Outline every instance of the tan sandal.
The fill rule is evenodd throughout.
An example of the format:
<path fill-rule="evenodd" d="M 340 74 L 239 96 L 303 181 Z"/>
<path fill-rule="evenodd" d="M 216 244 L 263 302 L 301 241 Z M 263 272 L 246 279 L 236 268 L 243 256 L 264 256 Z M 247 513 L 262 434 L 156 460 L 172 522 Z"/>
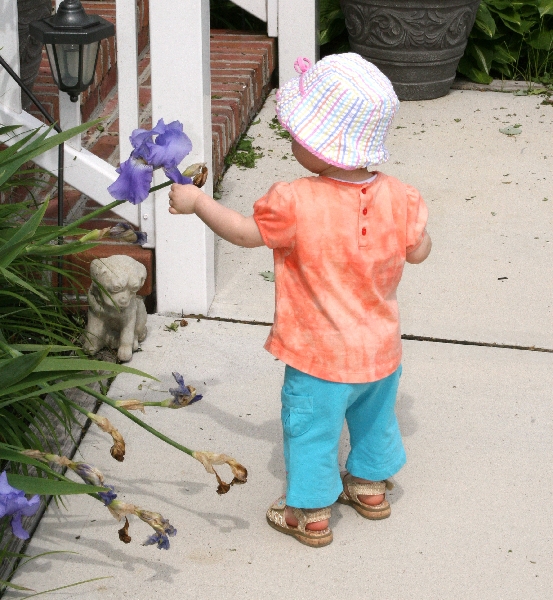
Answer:
<path fill-rule="evenodd" d="M 386 499 L 376 505 L 369 505 L 360 501 L 358 497 L 361 495 L 366 495 L 373 496 L 380 495 L 393 488 L 393 484 L 388 480 L 366 483 L 361 483 L 354 481 L 353 476 L 346 472 L 341 473 L 344 489 L 338 498 L 339 503 L 351 506 L 362 516 L 368 519 L 375 520 L 384 519 L 390 516 L 391 512 L 391 507 Z"/>
<path fill-rule="evenodd" d="M 285 518 L 286 498 L 284 494 L 270 506 L 266 514 L 267 521 L 269 525 L 278 531 L 294 537 L 301 543 L 313 547 L 322 547 L 331 543 L 333 539 L 333 534 L 329 527 L 320 531 L 313 531 L 305 528 L 307 524 L 324 520 L 330 519 L 331 513 L 331 508 L 329 507 L 314 510 L 310 510 L 290 507 L 295 517 L 298 521 L 298 527 L 293 527 L 288 525 Z"/>

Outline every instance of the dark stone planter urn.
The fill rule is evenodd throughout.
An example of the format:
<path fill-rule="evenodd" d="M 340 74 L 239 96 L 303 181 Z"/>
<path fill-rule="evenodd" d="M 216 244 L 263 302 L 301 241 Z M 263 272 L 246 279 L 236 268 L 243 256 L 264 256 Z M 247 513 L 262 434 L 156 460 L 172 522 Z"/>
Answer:
<path fill-rule="evenodd" d="M 469 34 L 473 26 L 480 0 L 340 0 L 346 23 L 351 49 L 377 66 L 389 77 L 400 100 L 422 100 L 436 98 L 447 94 L 455 75 L 458 63 L 464 52 Z"/>

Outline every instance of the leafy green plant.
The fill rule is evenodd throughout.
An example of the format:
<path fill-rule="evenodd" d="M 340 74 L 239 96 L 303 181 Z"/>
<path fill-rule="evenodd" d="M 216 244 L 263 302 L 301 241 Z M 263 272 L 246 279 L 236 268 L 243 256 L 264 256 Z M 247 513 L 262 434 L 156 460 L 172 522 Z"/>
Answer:
<path fill-rule="evenodd" d="M 553 84 L 553 0 L 482 0 L 477 13 L 475 24 L 470 34 L 465 53 L 458 66 L 458 72 L 475 82 L 490 83 L 493 78 L 522 79 L 532 82 L 546 84 Z"/>
<path fill-rule="evenodd" d="M 25 540 L 26 533 L 21 525 L 21 516 L 33 514 L 19 511 L 14 498 L 25 504 L 25 493 L 57 498 L 69 494 L 88 494 L 103 502 L 116 519 L 125 518 L 125 526 L 119 532 L 120 540 L 129 542 L 127 515 L 134 515 L 152 527 L 154 532 L 145 543 L 165 549 L 169 547 L 168 536 L 176 535 L 176 529 L 159 514 L 117 500 L 113 486 L 106 484 L 101 472 L 94 467 L 54 453 L 61 451 L 62 438 L 72 438 L 72 426 L 78 423 L 79 412 L 111 436 L 113 443 L 109 454 L 118 461 L 123 460 L 125 449 L 124 439 L 105 416 L 98 416 L 79 404 L 68 391 L 77 389 L 100 404 L 107 404 L 159 439 L 202 463 L 206 471 L 216 477 L 218 484 L 217 493 L 226 493 L 233 484 L 246 482 L 247 470 L 227 455 L 189 449 L 161 433 L 129 412 L 153 405 L 173 409 L 182 408 L 201 398 L 191 386 L 186 386 L 179 373 L 173 373 L 179 386 L 169 391 L 173 397 L 164 401 L 143 403 L 133 399 L 114 401 L 96 386 L 122 372 L 155 379 L 150 375 L 127 366 L 87 358 L 78 345 L 83 323 L 73 314 L 65 310 L 62 292 L 70 290 L 74 275 L 60 267 L 60 257 L 80 252 L 93 246 L 100 232 L 92 232 L 79 228 L 88 220 L 123 203 L 116 201 L 67 226 L 46 226 L 41 223 L 48 204 L 46 200 L 39 208 L 24 204 L 0 205 L 0 473 L 0 563 L 27 558 L 14 543 L 13 535 Z M 10 137 L 11 145 L 0 150 L 0 192 L 9 189 L 25 164 L 38 155 L 95 124 L 89 123 L 52 136 L 50 127 L 18 135 L 15 127 L 0 127 L 0 135 Z M 231 483 L 222 482 L 212 465 L 228 464 L 234 477 Z M 78 484 L 64 476 L 65 468 L 72 469 L 86 483 Z M 52 288 L 52 275 L 61 276 L 66 289 Z M 0 579 L 0 595 L 6 586 L 25 589 Z"/>
<path fill-rule="evenodd" d="M 231 165 L 235 165 L 242 168 L 255 168 L 255 161 L 263 156 L 259 147 L 254 147 L 253 144 L 254 139 L 245 134 L 239 139 L 239 140 L 235 147 L 228 153 L 224 163 L 229 166 Z"/>
<path fill-rule="evenodd" d="M 321 56 L 325 56 L 330 54 L 346 52 L 350 49 L 347 31 L 345 23 L 345 19 L 340 6 L 340 0 L 320 0 L 319 5 L 319 30 L 318 35 Z"/>

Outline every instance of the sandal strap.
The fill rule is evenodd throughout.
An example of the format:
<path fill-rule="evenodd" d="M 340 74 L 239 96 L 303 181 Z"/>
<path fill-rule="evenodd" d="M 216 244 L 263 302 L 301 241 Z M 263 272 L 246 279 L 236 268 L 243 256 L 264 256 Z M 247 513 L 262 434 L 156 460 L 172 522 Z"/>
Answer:
<path fill-rule="evenodd" d="M 385 494 L 386 490 L 391 490 L 393 487 L 393 483 L 388 480 L 378 481 L 367 483 L 362 483 L 354 481 L 351 474 L 347 473 L 343 477 L 344 488 L 347 496 L 356 502 L 360 502 L 358 496 L 363 495 L 369 496 Z"/>
<path fill-rule="evenodd" d="M 290 507 L 294 515 L 298 521 L 298 525 L 297 529 L 303 532 L 306 532 L 306 525 L 312 523 L 330 519 L 331 515 L 331 508 L 327 507 L 320 509 L 305 509 Z"/>

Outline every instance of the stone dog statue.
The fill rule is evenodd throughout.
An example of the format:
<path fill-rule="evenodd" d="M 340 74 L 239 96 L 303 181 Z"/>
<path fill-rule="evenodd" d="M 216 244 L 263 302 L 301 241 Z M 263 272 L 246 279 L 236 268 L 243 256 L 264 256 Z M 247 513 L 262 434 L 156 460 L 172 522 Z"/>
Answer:
<path fill-rule="evenodd" d="M 142 297 L 135 295 L 145 282 L 147 274 L 145 266 L 127 255 L 115 255 L 110 257 L 92 260 L 90 268 L 92 283 L 88 292 L 89 311 L 88 320 L 83 348 L 87 354 L 97 354 L 104 346 L 118 350 L 118 359 L 123 362 L 131 361 L 133 351 L 137 350 L 140 344 L 147 336 L 147 314 Z"/>

